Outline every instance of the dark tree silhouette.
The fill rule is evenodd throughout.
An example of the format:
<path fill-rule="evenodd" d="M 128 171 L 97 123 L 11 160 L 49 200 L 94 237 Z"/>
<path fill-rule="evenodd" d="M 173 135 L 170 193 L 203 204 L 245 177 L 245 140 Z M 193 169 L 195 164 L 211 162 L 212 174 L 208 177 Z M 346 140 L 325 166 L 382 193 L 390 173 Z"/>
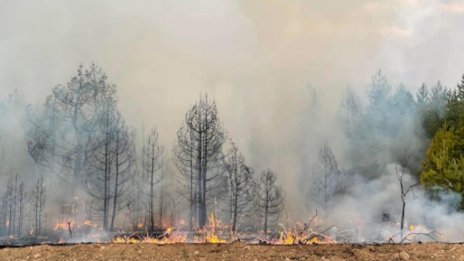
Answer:
<path fill-rule="evenodd" d="M 163 149 L 160 145 L 158 139 L 159 134 L 156 129 L 152 129 L 144 146 L 142 150 L 142 163 L 144 175 L 144 179 L 149 182 L 148 203 L 149 226 L 149 230 L 153 232 L 155 228 L 155 215 L 154 206 L 155 190 L 155 186 L 160 180 L 160 176 L 158 173 L 162 167 L 163 163 L 162 161 Z"/>
<path fill-rule="evenodd" d="M 341 187 L 341 172 L 338 167 L 335 157 L 331 149 L 327 143 L 324 143 L 320 148 L 318 154 L 318 160 L 314 168 L 312 183 L 313 196 L 319 201 L 319 205 L 326 211 L 330 200 Z"/>
<path fill-rule="evenodd" d="M 232 141 L 230 150 L 229 150 L 225 159 L 228 176 L 229 190 L 229 208 L 228 212 L 230 216 L 232 228 L 232 233 L 235 234 L 237 229 L 237 224 L 239 219 L 244 212 L 249 209 L 250 206 L 254 197 L 254 193 L 255 185 L 253 176 L 254 171 L 245 164 L 245 160 L 242 154 L 238 150 L 238 149 Z"/>
<path fill-rule="evenodd" d="M 43 210 L 44 212 L 46 198 L 45 197 L 45 191 L 46 189 L 44 183 L 44 177 L 40 176 L 34 186 L 31 194 L 32 198 L 34 214 L 34 221 L 35 227 L 34 231 L 36 240 L 41 234 L 42 232 L 42 228 Z"/>
<path fill-rule="evenodd" d="M 53 89 L 52 94 L 47 97 L 44 108 L 37 113 L 29 106 L 26 130 L 28 149 L 29 153 L 36 163 L 50 172 L 54 173 L 71 185 L 72 190 L 81 184 L 85 177 L 86 170 L 89 166 L 90 155 L 95 151 L 95 138 L 101 119 L 101 104 L 105 104 L 107 100 L 115 95 L 115 86 L 109 83 L 103 71 L 93 63 L 89 68 L 79 67 L 76 74 L 65 86 L 59 85 Z M 74 196 L 71 190 L 70 197 Z"/>
<path fill-rule="evenodd" d="M 266 240 L 270 223 L 271 222 L 277 220 L 283 208 L 284 204 L 284 195 L 282 190 L 276 183 L 277 178 L 274 172 L 270 169 L 266 169 L 261 173 L 257 182 L 255 203 L 260 215 L 263 219 L 263 223 L 264 239 Z"/>
<path fill-rule="evenodd" d="M 177 134 L 177 143 L 175 149 L 175 153 L 179 170 L 186 179 L 189 193 L 188 197 L 190 208 L 190 228 L 193 228 L 194 215 L 198 217 L 198 226 L 204 227 L 207 220 L 207 200 L 215 197 L 210 197 L 213 190 L 211 184 L 216 184 L 215 188 L 221 188 L 216 183 L 224 173 L 223 162 L 222 146 L 225 140 L 225 135 L 224 130 L 220 122 L 215 102 L 208 99 L 206 94 L 201 96 L 199 100 L 186 114 L 184 124 L 179 130 Z"/>

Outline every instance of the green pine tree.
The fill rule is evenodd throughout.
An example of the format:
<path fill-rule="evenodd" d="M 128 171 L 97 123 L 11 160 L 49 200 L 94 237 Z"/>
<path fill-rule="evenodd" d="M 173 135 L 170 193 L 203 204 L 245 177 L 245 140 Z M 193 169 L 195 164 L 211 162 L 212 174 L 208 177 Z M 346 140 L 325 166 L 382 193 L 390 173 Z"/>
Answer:
<path fill-rule="evenodd" d="M 423 164 L 423 167 L 420 180 L 422 184 L 431 194 L 432 198 L 437 198 L 440 191 L 452 191 L 460 194 L 464 197 L 464 155 L 463 151 L 464 139 L 464 125 L 453 127 L 449 127 L 446 123 L 435 135 L 427 152 L 427 157 Z M 464 204 L 461 203 L 461 208 L 464 208 Z"/>

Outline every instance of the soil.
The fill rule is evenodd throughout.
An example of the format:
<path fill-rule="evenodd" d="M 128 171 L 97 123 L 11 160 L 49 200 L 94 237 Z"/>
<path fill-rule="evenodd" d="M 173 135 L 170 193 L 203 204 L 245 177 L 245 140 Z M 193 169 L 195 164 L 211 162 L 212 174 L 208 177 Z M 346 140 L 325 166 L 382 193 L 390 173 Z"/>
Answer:
<path fill-rule="evenodd" d="M 464 245 L 460 244 L 431 243 L 423 244 L 391 244 L 369 245 L 338 244 L 281 246 L 271 245 L 248 245 L 241 243 L 232 243 L 230 244 L 171 244 L 167 245 L 145 244 L 86 244 L 64 245 L 45 245 L 21 247 L 5 247 L 0 250 L 0 260 L 135 260 L 238 260 L 242 261 L 265 260 L 376 260 L 455 260 L 464 261 Z"/>

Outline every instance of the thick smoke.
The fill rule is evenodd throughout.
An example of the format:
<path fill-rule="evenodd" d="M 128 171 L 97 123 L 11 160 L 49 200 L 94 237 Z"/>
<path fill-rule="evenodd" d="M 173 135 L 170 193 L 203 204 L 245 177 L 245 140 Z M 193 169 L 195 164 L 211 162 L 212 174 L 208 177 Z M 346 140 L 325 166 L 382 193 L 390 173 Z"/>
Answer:
<path fill-rule="evenodd" d="M 374 224 L 359 232 L 359 240 L 373 240 L 385 211 L 397 221 L 401 204 L 395 170 L 407 148 L 411 184 L 417 182 L 417 174 L 429 140 L 421 133 L 416 111 L 408 111 L 408 104 L 398 104 L 393 110 L 380 104 L 370 109 L 367 93 L 370 75 L 382 68 L 396 87 L 401 81 L 412 93 L 424 82 L 434 82 L 439 78 L 446 86 L 453 86 L 462 72 L 464 57 L 460 50 L 464 39 L 460 25 L 464 22 L 462 1 L 402 1 L 368 2 L 359 0 L 338 4 L 336 8 L 326 1 L 237 1 L 223 0 L 199 3 L 180 1 L 137 1 L 129 3 L 118 1 L 62 1 L 49 5 L 33 1 L 17 1 L 2 4 L 0 10 L 0 94 L 1 100 L 8 101 L 8 95 L 18 89 L 23 99 L 20 105 L 2 114 L 1 160 L 8 163 L 1 166 L 2 185 L 14 171 L 32 184 L 39 174 L 27 154 L 27 146 L 21 132 L 26 104 L 40 105 L 56 84 L 64 84 L 73 75 L 78 64 L 95 61 L 107 72 L 110 81 L 118 85 L 119 105 L 124 116 L 139 134 L 156 126 L 167 152 L 172 147 L 186 111 L 195 101 L 201 91 L 206 91 L 216 99 L 221 120 L 228 133 L 242 151 L 249 164 L 259 171 L 267 167 L 274 169 L 287 195 L 286 214 L 283 218 L 298 220 L 309 218 L 319 208 L 308 195 L 320 145 L 326 143 L 330 145 L 342 174 L 349 175 L 349 186 L 336 196 L 335 204 L 330 207 L 327 223 L 350 229 L 364 222 Z M 417 199 L 408 194 L 406 215 L 409 222 L 422 224 L 438 230 L 453 240 L 459 240 L 454 233 L 461 217 L 459 213 L 450 212 L 448 204 L 436 205 L 417 188 Z M 357 93 L 360 109 L 372 125 L 361 125 L 366 119 L 354 119 L 348 124 L 341 106 L 347 87 Z M 61 194 L 49 190 L 50 205 Z M 393 88 L 391 95 L 408 95 Z M 347 124 L 360 125 L 366 128 L 353 128 Z M 346 220 L 359 222 L 352 226 Z M 446 202 L 456 200 L 452 195 Z"/>

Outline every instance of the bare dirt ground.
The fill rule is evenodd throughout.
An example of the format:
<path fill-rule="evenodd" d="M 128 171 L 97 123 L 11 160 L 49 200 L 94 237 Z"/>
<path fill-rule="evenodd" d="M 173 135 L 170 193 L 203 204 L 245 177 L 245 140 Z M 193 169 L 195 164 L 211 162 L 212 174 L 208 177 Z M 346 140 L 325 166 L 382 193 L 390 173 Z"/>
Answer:
<path fill-rule="evenodd" d="M 59 246 L 46 245 L 22 247 L 7 247 L 0 249 L 0 260 L 206 260 L 239 260 L 243 261 L 254 260 L 457 260 L 464 261 L 464 245 L 460 244 L 429 243 L 425 244 L 405 244 L 399 245 L 393 244 L 371 245 L 331 244 L 324 245 L 288 246 L 264 245 L 248 245 L 241 243 L 233 243 L 231 244 L 174 244 L 166 245 L 144 244 L 82 244 Z"/>

